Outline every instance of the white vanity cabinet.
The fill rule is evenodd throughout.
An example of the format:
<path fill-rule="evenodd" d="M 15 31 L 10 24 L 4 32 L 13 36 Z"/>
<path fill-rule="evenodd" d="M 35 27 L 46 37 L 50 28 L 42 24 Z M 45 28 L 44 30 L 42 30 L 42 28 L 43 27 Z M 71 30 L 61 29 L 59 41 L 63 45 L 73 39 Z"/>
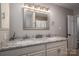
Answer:
<path fill-rule="evenodd" d="M 11 51 L 11 49 L 7 51 L 8 50 L 4 51 L 2 51 L 1 50 L 0 55 L 5 56 L 66 56 L 67 54 L 67 40 L 62 40 L 64 41 L 52 42 L 51 42 L 43 44 L 38 44 L 24 47 L 12 49 Z"/>
<path fill-rule="evenodd" d="M 67 50 L 62 46 L 63 47 L 58 47 L 50 49 L 47 50 L 47 56 L 66 56 L 67 54 Z"/>
<path fill-rule="evenodd" d="M 45 53 L 43 52 L 41 51 L 45 51 L 45 46 L 40 44 L 40 45 L 29 46 L 29 47 L 18 48 L 6 51 L 0 52 L 0 55 L 5 56 L 22 56 L 27 55 L 25 56 L 30 55 L 38 55 L 36 54 L 40 55 L 44 55 L 42 54 L 44 53 L 45 56 Z M 40 53 L 39 54 L 39 52 L 40 52 Z"/>
<path fill-rule="evenodd" d="M 48 43 L 47 46 L 47 56 L 63 56 L 67 55 L 67 42 L 65 41 L 60 41 L 60 42 Z"/>

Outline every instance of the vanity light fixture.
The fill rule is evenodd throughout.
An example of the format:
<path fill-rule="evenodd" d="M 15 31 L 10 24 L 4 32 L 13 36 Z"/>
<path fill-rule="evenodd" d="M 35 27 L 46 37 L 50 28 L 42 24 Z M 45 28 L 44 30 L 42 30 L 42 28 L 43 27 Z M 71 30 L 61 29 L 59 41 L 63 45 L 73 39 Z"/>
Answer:
<path fill-rule="evenodd" d="M 31 9 L 32 10 L 33 9 L 34 11 L 34 5 L 32 4 L 24 4 L 24 8 Z"/>
<path fill-rule="evenodd" d="M 50 9 L 43 6 L 33 4 L 29 3 L 25 3 L 24 6 L 25 9 L 28 10 L 37 11 L 42 12 L 46 12 L 46 14 L 49 10 Z"/>

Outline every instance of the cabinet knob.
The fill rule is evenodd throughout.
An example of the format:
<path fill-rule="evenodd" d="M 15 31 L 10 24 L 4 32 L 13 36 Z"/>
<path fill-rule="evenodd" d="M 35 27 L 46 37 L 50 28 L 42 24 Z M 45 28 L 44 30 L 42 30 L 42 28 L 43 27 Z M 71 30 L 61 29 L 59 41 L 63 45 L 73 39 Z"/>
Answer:
<path fill-rule="evenodd" d="M 67 36 L 71 36 L 71 34 L 67 34 Z"/>
<path fill-rule="evenodd" d="M 57 52 L 60 53 L 61 49 L 58 49 Z"/>
<path fill-rule="evenodd" d="M 61 49 L 57 49 L 57 53 L 59 57 L 61 50 Z"/>

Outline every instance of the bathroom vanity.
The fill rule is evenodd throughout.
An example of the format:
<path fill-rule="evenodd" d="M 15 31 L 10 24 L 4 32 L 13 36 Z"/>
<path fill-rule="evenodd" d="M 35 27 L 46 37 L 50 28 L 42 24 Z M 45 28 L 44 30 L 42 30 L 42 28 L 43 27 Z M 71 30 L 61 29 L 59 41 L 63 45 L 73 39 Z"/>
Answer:
<path fill-rule="evenodd" d="M 27 39 L 22 41 L 18 41 L 14 43 L 15 42 L 12 42 L 8 43 L 6 47 L 2 47 L 0 50 L 0 55 L 3 56 L 64 56 L 62 55 L 66 56 L 67 54 L 67 39 L 63 37 L 52 37 L 50 38 L 46 38 L 34 39 L 36 38 L 32 39 Z"/>

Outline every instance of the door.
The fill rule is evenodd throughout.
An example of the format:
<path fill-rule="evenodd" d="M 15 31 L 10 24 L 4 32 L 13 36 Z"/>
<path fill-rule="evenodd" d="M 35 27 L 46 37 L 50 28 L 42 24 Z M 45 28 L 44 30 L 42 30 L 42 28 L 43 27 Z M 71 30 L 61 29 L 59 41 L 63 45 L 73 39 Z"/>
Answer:
<path fill-rule="evenodd" d="M 75 17 L 71 15 L 67 15 L 67 24 L 68 24 L 67 28 L 68 32 L 67 30 L 68 34 L 67 32 L 68 42 L 68 49 L 71 50 L 76 48 L 76 27 L 75 26 L 76 22 Z"/>
<path fill-rule="evenodd" d="M 77 47 L 79 50 L 79 14 L 77 17 Z"/>

